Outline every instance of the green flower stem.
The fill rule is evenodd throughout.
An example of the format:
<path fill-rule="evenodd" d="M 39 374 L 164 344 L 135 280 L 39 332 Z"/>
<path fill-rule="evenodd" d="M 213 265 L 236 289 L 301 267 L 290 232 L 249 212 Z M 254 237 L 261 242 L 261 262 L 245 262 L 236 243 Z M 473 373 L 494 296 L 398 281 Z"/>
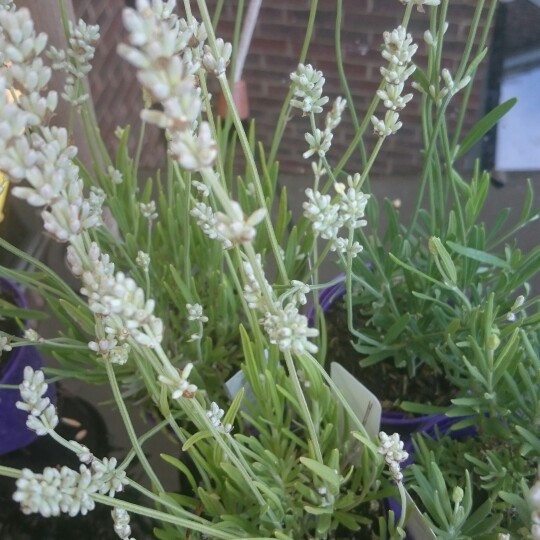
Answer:
<path fill-rule="evenodd" d="M 244 129 L 236 108 L 226 76 L 224 74 L 217 77 L 228 107 L 229 112 L 232 116 L 235 127 L 249 168 L 252 173 L 256 196 L 261 207 L 266 207 L 266 202 L 259 173 Z M 271 216 L 267 213 L 264 218 L 265 224 L 280 277 L 284 284 L 289 282 L 284 263 L 280 255 L 279 246 L 271 220 Z M 214 52 L 216 52 L 216 38 L 211 26 L 211 22 L 205 0 L 197 0 L 203 21 L 207 29 L 209 42 Z"/>
<path fill-rule="evenodd" d="M 397 481 L 397 485 L 400 496 L 401 508 L 401 513 L 398 525 L 398 527 L 402 529 L 404 528 L 407 516 L 407 498 L 406 491 L 404 487 L 402 481 L 398 482 Z"/>
<path fill-rule="evenodd" d="M 336 9 L 335 40 L 336 63 L 341 84 L 347 100 L 347 105 L 351 115 L 353 125 L 355 132 L 359 132 L 360 126 L 355 108 L 353 99 L 348 82 L 344 67 L 342 51 L 342 39 L 341 39 L 343 20 L 343 0 L 337 0 Z M 360 151 L 361 164 L 362 168 L 365 168 L 367 160 L 366 148 L 363 140 L 361 137 L 358 141 L 358 147 Z"/>
<path fill-rule="evenodd" d="M 280 112 L 267 162 L 267 168 L 270 168 L 272 164 L 276 161 L 276 158 L 286 125 L 289 119 L 289 115 L 291 110 L 290 101 L 293 96 L 293 89 L 290 87 Z M 315 20 L 317 14 L 318 0 L 311 0 L 309 17 L 301 52 L 298 62 L 301 64 L 305 63 L 313 33 Z"/>
<path fill-rule="evenodd" d="M 217 139 L 217 131 L 216 120 L 213 113 L 213 110 L 209 92 L 207 87 L 206 74 L 205 70 L 201 68 L 198 73 L 199 77 L 201 91 L 204 98 L 206 111 L 206 116 L 212 132 L 215 139 Z M 218 152 L 216 164 L 220 179 L 223 185 L 226 186 L 226 181 L 227 177 L 224 168 L 222 153 Z M 175 166 L 179 169 L 178 165 Z"/>
<path fill-rule="evenodd" d="M 183 0 L 184 8 L 187 16 L 187 20 L 190 21 L 193 17 L 191 9 L 191 4 L 190 0 Z"/>
<path fill-rule="evenodd" d="M 148 508 L 104 495 L 98 494 L 92 494 L 92 498 L 97 502 L 104 505 L 117 508 L 121 508 L 131 513 L 145 516 L 166 523 L 179 526 L 188 529 L 199 532 L 211 538 L 230 540 L 237 540 L 239 535 L 225 532 L 216 527 L 203 525 L 192 519 L 186 519 Z"/>
<path fill-rule="evenodd" d="M 162 386 L 159 404 L 160 412 L 169 423 L 169 425 L 180 442 L 183 444 L 188 440 L 186 436 L 179 426 L 170 409 L 167 397 L 167 390 Z M 192 457 L 200 475 L 202 483 L 209 488 L 212 486 L 212 482 L 209 477 L 208 472 L 204 466 L 202 468 L 197 461 L 197 456 L 192 452 Z"/>
<path fill-rule="evenodd" d="M 284 355 L 289 373 L 289 377 L 292 382 L 302 413 L 303 419 L 306 424 L 311 440 L 312 446 L 314 450 L 316 459 L 322 464 L 325 464 L 319 442 L 319 438 L 316 431 L 312 415 L 310 411 L 301 386 L 293 359 L 291 353 L 285 350 Z"/>
<path fill-rule="evenodd" d="M 375 95 L 371 102 L 362 122 L 356 132 L 348 147 L 343 154 L 340 160 L 334 169 L 334 175 L 338 177 L 352 155 L 355 149 L 358 145 L 371 121 L 371 117 L 374 113 L 380 101 L 379 97 Z M 383 80 L 379 85 L 378 90 L 383 89 L 385 85 Z"/>
<path fill-rule="evenodd" d="M 225 76 L 220 76 L 218 79 L 230 112 L 232 115 L 235 127 L 249 167 L 253 177 L 253 183 L 258 202 L 261 207 L 266 207 L 266 202 L 259 173 L 252 153 L 251 152 L 249 142 L 237 111 L 234 102 L 227 80 Z M 267 212 L 264 219 L 265 225 L 280 278 L 283 283 L 288 283 L 289 280 L 282 257 L 281 258 L 279 247 L 269 212 Z"/>
<path fill-rule="evenodd" d="M 355 136 L 354 136 L 347 149 L 346 149 L 337 165 L 334 169 L 334 174 L 337 178 L 343 169 L 352 155 L 355 149 L 360 143 L 368 126 L 371 121 L 371 117 L 374 113 L 381 99 L 375 94 L 361 124 L 356 130 Z M 412 9 L 412 3 L 408 3 L 406 7 L 403 19 L 401 25 L 407 27 L 410 17 Z M 385 84 L 384 79 L 379 85 L 378 90 L 384 89 Z"/>
<path fill-rule="evenodd" d="M 0 465 L 0 476 L 9 478 L 16 479 L 20 478 L 22 475 L 22 471 L 18 469 L 16 469 L 9 467 Z"/>
<path fill-rule="evenodd" d="M 452 148 L 456 148 L 462 132 L 464 122 L 473 88 L 473 84 L 475 73 L 471 74 L 472 79 L 468 86 L 466 87 L 462 101 L 452 141 Z M 494 17 L 499 1 L 497 0 L 491 0 L 491 3 L 488 14 L 478 48 L 480 51 L 485 48 Z M 471 26 L 471 31 L 468 39 L 472 42 L 474 38 L 474 34 L 472 34 L 472 24 Z"/>
<path fill-rule="evenodd" d="M 142 119 L 137 145 L 134 163 L 134 175 L 137 179 L 139 175 L 139 169 L 140 159 L 142 152 L 143 144 L 145 135 L 146 127 L 146 122 Z"/>
<path fill-rule="evenodd" d="M 411 222 L 407 228 L 405 235 L 405 241 L 411 236 L 416 226 L 420 210 L 423 202 L 423 198 L 427 183 L 431 181 L 430 169 L 432 165 L 432 159 L 437 145 L 438 135 L 440 129 L 443 122 L 446 109 L 451 97 L 447 97 L 438 111 L 432 133 L 431 133 L 428 147 L 424 156 L 424 162 L 418 194 L 412 215 L 413 217 Z M 430 234 L 436 234 L 438 230 L 432 222 Z M 431 187 L 430 192 L 435 188 Z M 431 215 L 434 215 L 432 210 Z"/>
<path fill-rule="evenodd" d="M 136 434 L 128 411 L 121 394 L 112 364 L 106 360 L 105 365 L 110 384 L 116 404 L 118 408 L 132 446 L 135 451 L 144 470 L 153 485 L 160 493 L 165 491 L 159 479 L 147 459 L 138 442 L 138 438 Z"/>
<path fill-rule="evenodd" d="M 216 29 L 221 16 L 222 8 L 223 10 L 224 0 L 218 0 L 215 7 L 214 14 L 212 22 L 212 26 L 215 30 Z"/>
<path fill-rule="evenodd" d="M 238 52 L 239 45 L 240 41 L 240 37 L 242 25 L 242 19 L 244 14 L 245 0 L 239 0 L 235 8 L 235 12 L 236 12 L 234 25 L 232 45 L 233 47 L 233 51 Z M 234 83 L 236 82 L 234 74 L 236 72 L 237 54 L 233 54 L 231 59 L 230 66 L 230 79 L 229 83 L 231 87 L 234 87 Z"/>
<path fill-rule="evenodd" d="M 143 444 L 168 425 L 168 420 L 163 420 L 157 424 L 152 428 L 138 438 L 138 446 L 142 447 Z M 136 456 L 136 451 L 132 447 L 124 458 L 122 462 L 117 468 L 119 470 L 126 470 L 129 465 Z"/>

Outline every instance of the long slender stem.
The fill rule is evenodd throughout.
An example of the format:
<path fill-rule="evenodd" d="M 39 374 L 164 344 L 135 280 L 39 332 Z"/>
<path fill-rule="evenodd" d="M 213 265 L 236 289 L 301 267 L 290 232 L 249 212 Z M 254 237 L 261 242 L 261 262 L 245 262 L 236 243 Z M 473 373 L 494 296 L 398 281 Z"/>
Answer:
<path fill-rule="evenodd" d="M 275 161 L 283 135 L 290 111 L 290 101 L 293 95 L 293 89 L 290 88 L 284 101 L 279 116 L 267 161 L 267 168 L 270 168 Z M 298 62 L 303 64 L 305 62 L 313 34 L 315 20 L 317 14 L 318 0 L 311 0 L 310 11 L 309 17 L 301 52 Z"/>
<path fill-rule="evenodd" d="M 237 540 L 239 535 L 224 532 L 210 525 L 206 526 L 201 524 L 196 521 L 179 517 L 124 501 L 103 495 L 97 494 L 92 494 L 92 498 L 97 502 L 111 507 L 122 508 L 131 513 L 136 514 L 143 515 L 162 522 L 180 526 L 186 529 L 197 531 L 209 536 L 209 538 L 217 538 L 227 540 Z"/>
<path fill-rule="evenodd" d="M 138 442 L 138 438 L 136 434 L 128 411 L 121 394 L 112 364 L 108 361 L 105 361 L 105 365 L 110 384 L 116 404 L 118 408 L 132 446 L 135 451 L 140 462 L 151 482 L 160 493 L 165 491 L 159 479 L 147 459 Z"/>

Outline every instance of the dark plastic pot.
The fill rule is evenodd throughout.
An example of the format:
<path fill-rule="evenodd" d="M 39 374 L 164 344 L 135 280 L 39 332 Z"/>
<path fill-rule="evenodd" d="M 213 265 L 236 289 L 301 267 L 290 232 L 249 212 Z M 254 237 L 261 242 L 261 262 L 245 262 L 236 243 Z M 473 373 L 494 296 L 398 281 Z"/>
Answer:
<path fill-rule="evenodd" d="M 28 413 L 17 409 L 15 405 L 20 399 L 19 389 L 0 389 L 0 456 L 29 445 L 36 439 L 37 435 L 26 427 Z M 19 385 L 23 379 L 23 374 L 25 366 L 30 366 L 35 370 L 43 367 L 43 358 L 34 346 L 25 346 L 23 347 L 14 347 L 9 354 L 9 360 L 0 379 L 0 384 L 11 385 Z M 4 280 L 0 280 L 0 296 L 4 295 L 19 308 L 27 308 L 26 299 L 19 288 L 11 282 Z M 56 403 L 56 390 L 54 385 L 49 385 L 46 395 L 52 402 Z"/>

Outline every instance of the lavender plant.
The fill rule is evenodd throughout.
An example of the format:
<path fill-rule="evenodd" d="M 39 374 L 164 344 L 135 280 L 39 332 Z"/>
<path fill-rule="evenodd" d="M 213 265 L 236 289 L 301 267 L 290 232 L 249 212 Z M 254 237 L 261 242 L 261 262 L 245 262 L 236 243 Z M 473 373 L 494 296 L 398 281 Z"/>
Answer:
<path fill-rule="evenodd" d="M 28 10 L 0 10 L 0 48 L 4 63 L 0 70 L 0 168 L 15 185 L 11 194 L 40 209 L 47 235 L 66 245 L 66 267 L 80 283 L 79 294 L 43 263 L 0 240 L 0 245 L 33 265 L 27 273 L 0 268 L 0 274 L 41 292 L 65 331 L 60 338 L 29 332 L 22 338 L 6 335 L 3 347 L 22 347 L 30 342 L 55 355 L 63 365 L 56 375 L 82 378 L 92 382 L 107 381 L 133 448 L 122 460 L 95 456 L 78 442 L 66 440 L 56 432 L 57 412 L 47 398 L 44 374 L 26 369 L 18 407 L 28 412 L 27 427 L 72 451 L 81 463 L 79 469 L 14 470 L 0 465 L 0 474 L 16 479 L 15 499 L 25 513 L 78 515 L 92 511 L 96 503 L 112 506 L 111 526 L 120 538 L 131 539 L 130 513 L 156 519 L 158 538 L 341 538 L 353 534 L 402 539 L 410 505 L 401 468 L 409 454 L 397 434 L 372 433 L 324 368 L 324 335 L 310 325 L 301 308 L 326 285 L 319 282 L 318 267 L 334 251 L 346 268 L 350 320 L 353 279 L 370 292 L 377 290 L 352 267 L 365 254 L 380 253 L 380 246 L 363 232 L 368 224 L 376 224 L 375 212 L 370 212 L 369 173 L 387 138 L 396 135 L 402 124 L 398 113 L 413 99 L 404 86 L 416 70 L 412 60 L 418 46 L 406 29 L 414 7 L 434 6 L 430 41 L 442 47 L 446 0 L 405 1 L 402 24 L 384 34 L 382 84 L 349 149 L 336 166 L 326 156 L 350 99 L 337 98 L 330 107 L 324 92 L 324 74 L 300 59 L 270 153 L 256 155 L 255 138 L 246 134 L 232 100 L 227 71 L 235 47 L 217 37 L 204 0 L 196 2 L 201 21 L 195 20 L 189 0 L 183 1 L 184 19 L 175 14 L 175 0 L 139 0 L 122 15 L 128 36 L 117 52 L 135 68 L 146 102 L 140 118 L 165 130 L 169 156 L 167 172 L 141 185 L 139 163 L 143 133 L 133 160 L 126 149 L 130 130 L 119 130 L 120 148 L 113 162 L 91 120 L 84 84 L 98 28 L 65 22 L 69 51 L 47 49 L 47 36 L 36 35 Z M 307 192 L 304 222 L 290 230 L 285 193 L 277 195 L 275 155 L 290 108 L 300 109 L 309 121 L 304 159 L 313 159 L 314 186 Z M 450 98 L 467 86 L 481 57 L 470 61 L 470 49 L 454 78 L 430 64 L 433 89 L 419 76 L 419 89 L 430 112 L 437 117 L 433 133 L 427 124 L 425 139 L 446 141 L 445 109 Z M 49 126 L 60 98 L 48 88 L 52 68 L 67 71 L 66 88 L 62 95 L 82 117 L 94 158 L 93 171 L 82 167 L 66 128 Z M 144 442 L 162 429 L 169 429 L 194 467 L 174 456 L 163 456 L 191 488 L 186 494 L 167 494 L 143 449 Z M 239 181 L 232 174 L 230 133 L 215 119 L 207 82 L 214 77 L 225 97 L 246 165 Z M 143 398 L 160 412 L 155 426 L 146 434 L 136 434 L 126 396 Z M 344 173 L 345 163 L 370 124 L 378 137 L 360 172 Z M 245 386 L 227 404 L 221 382 L 240 366 Z M 430 255 L 439 274 L 452 268 L 441 241 L 432 240 Z M 422 277 L 425 268 L 403 250 L 392 263 Z M 142 466 L 150 486 L 144 487 L 125 472 L 135 458 Z M 438 151 L 436 143 L 430 143 L 423 183 L 430 181 Z M 121 498 L 125 486 L 147 497 L 147 505 L 129 503 Z M 383 500 L 391 495 L 400 499 L 401 515 L 387 510 Z M 418 232 L 417 217 L 403 239 L 403 246 L 420 246 L 411 240 Z M 443 146 L 448 171 L 457 157 Z M 383 117 L 374 113 L 379 100 L 386 106 Z M 454 185 L 466 191 L 466 185 L 452 172 Z M 443 234 L 434 220 L 430 235 Z M 517 317 L 522 305 L 508 308 Z M 306 32 L 306 44 L 314 26 L 312 21 Z M 320 254 L 319 238 L 327 242 Z M 370 262 L 378 271 L 381 259 Z M 388 285 L 387 272 L 378 275 Z M 453 290 L 461 301 L 468 297 Z"/>
<path fill-rule="evenodd" d="M 441 1 L 429 11 L 430 29 L 423 35 L 428 58 L 426 67 L 413 63 L 417 49 L 406 29 L 409 10 L 401 27 L 384 35 L 383 57 L 390 65 L 381 69 L 383 80 L 369 108 L 374 112 L 381 103 L 386 111 L 382 120 L 373 113 L 371 122 L 378 141 L 370 154 L 365 151 L 361 138 L 369 123 L 365 117 L 347 153 L 333 170 L 325 164 L 326 148 L 312 120 L 308 156 L 318 152 L 320 165 L 331 178 L 319 192 L 308 191 L 304 215 L 325 245 L 325 252 L 347 245 L 349 249 L 337 249 L 345 275 L 344 297 L 349 333 L 341 341 L 355 340 L 356 355 L 347 347 L 348 366 L 360 363 L 359 376 L 366 384 L 382 383 L 372 391 L 385 390 L 385 403 L 414 414 L 440 413 L 455 419 L 447 437 L 442 430 L 422 438 L 428 450 L 414 452 L 417 465 L 407 482 L 418 494 L 439 538 L 475 538 L 496 533 L 528 536 L 530 517 L 522 511 L 516 521 L 515 508 L 523 505 L 521 479 L 531 482 L 538 462 L 538 432 L 535 426 L 538 351 L 538 299 L 527 282 L 540 271 L 540 252 L 537 247 L 524 255 L 516 245 L 515 233 L 539 219 L 530 183 L 520 216 L 511 224 L 506 211 L 490 227 L 483 222 L 490 183 L 489 174 L 476 164 L 467 182 L 460 161 L 514 103 L 515 99 L 498 106 L 463 136 L 462 130 L 476 72 L 486 53 L 485 46 L 496 3 L 478 2 L 461 62 L 454 77 L 443 65 L 445 34 L 448 28 L 447 15 L 451 2 Z M 356 180 L 370 196 L 368 173 L 386 138 L 395 135 L 401 127 L 399 112 L 413 99 L 404 86 L 409 77 L 414 77 L 413 88 L 421 94 L 424 142 L 422 171 L 413 213 L 406 222 L 390 200 L 379 210 L 373 198 L 365 207 L 366 218 L 348 235 L 348 245 L 340 236 L 343 189 L 338 181 L 355 147 L 359 146 L 366 165 L 361 177 Z M 451 102 L 462 93 L 457 124 L 445 115 Z M 452 498 L 452 491 L 466 489 L 466 505 Z M 463 470 L 468 470 L 473 484 L 463 485 Z M 347 90 L 346 73 L 342 70 L 342 83 Z M 347 185 L 353 187 L 355 180 L 348 176 Z M 478 36 L 481 21 L 486 26 Z"/>

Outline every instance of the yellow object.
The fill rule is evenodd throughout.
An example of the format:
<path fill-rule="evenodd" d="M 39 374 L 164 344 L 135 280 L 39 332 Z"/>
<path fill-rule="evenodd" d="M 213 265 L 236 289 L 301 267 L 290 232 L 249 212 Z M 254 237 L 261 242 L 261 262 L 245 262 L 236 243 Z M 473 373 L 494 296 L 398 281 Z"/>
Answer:
<path fill-rule="evenodd" d="M 5 215 L 4 214 L 4 209 L 6 202 L 9 184 L 8 180 L 4 174 L 0 173 L 0 224 L 4 219 Z"/>

